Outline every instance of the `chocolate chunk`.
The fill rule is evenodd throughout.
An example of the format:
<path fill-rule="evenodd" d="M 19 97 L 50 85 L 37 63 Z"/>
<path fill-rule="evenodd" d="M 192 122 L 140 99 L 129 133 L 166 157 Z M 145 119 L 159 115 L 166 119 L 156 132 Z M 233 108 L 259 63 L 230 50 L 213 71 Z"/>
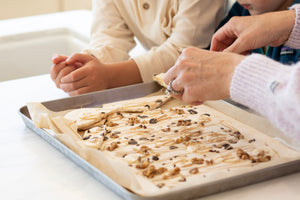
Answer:
<path fill-rule="evenodd" d="M 155 161 L 159 160 L 159 157 L 155 156 L 154 156 L 151 158 Z"/>
<path fill-rule="evenodd" d="M 157 119 L 153 118 L 152 117 L 149 121 L 150 124 L 156 124 L 158 122 Z"/>
<path fill-rule="evenodd" d="M 143 115 L 138 115 L 138 117 L 144 119 L 142 118 L 147 118 L 149 116 Z"/>
<path fill-rule="evenodd" d="M 191 114 L 198 114 L 198 112 L 192 109 L 190 109 L 187 111 Z"/>
<path fill-rule="evenodd" d="M 176 146 L 170 146 L 169 149 L 171 150 L 179 148 Z"/>
<path fill-rule="evenodd" d="M 92 136 L 90 135 L 83 137 L 83 140 L 87 140 Z"/>
<path fill-rule="evenodd" d="M 129 145 L 133 145 L 137 144 L 137 141 L 133 139 L 129 139 L 131 140 L 129 141 L 128 142 Z"/>

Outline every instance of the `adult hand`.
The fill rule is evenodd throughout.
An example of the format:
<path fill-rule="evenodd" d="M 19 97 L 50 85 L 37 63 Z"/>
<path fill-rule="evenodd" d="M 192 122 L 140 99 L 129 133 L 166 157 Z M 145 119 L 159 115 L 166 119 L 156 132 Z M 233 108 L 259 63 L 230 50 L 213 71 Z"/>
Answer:
<path fill-rule="evenodd" d="M 69 57 L 65 62 L 59 65 L 65 65 L 64 69 L 65 71 L 59 73 L 60 77 L 56 79 L 58 79 L 61 77 L 59 84 L 59 88 L 60 88 L 66 92 L 71 96 L 77 95 L 90 92 L 101 90 L 108 88 L 107 68 L 105 64 L 101 63 L 98 59 L 90 55 L 77 53 Z M 68 74 L 68 67 L 70 67 L 77 68 L 69 73 Z M 78 67 L 79 63 L 81 63 L 82 67 Z M 67 75 L 60 75 L 62 73 Z"/>
<path fill-rule="evenodd" d="M 214 34 L 212 39 L 211 48 L 212 51 L 224 51 L 245 54 L 254 49 L 266 46 L 279 46 L 287 41 L 293 28 L 295 21 L 296 13 L 295 15 L 295 10 L 289 10 L 287 11 L 273 12 L 260 15 L 249 16 L 239 17 L 234 17 Z"/>
<path fill-rule="evenodd" d="M 167 85 L 173 79 L 172 88 L 176 91 L 183 91 L 183 95 L 174 95 L 174 97 L 178 98 L 190 105 L 198 105 L 207 100 L 213 100 L 224 99 L 230 96 L 230 85 L 235 68 L 244 58 L 244 56 L 237 54 L 222 52 L 212 52 L 193 47 L 189 47 L 184 50 L 174 66 L 165 74 L 164 80 Z"/>

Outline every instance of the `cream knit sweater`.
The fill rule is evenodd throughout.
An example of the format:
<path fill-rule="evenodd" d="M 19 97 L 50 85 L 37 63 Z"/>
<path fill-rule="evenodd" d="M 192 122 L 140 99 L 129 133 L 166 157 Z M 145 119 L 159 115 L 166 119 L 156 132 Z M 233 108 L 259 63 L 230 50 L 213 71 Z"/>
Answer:
<path fill-rule="evenodd" d="M 253 54 L 246 57 L 237 67 L 232 81 L 230 90 L 232 99 L 258 112 L 267 117 L 270 121 L 287 135 L 292 138 L 300 142 L 300 62 L 290 66 L 282 64 L 259 54 Z M 297 4 L 292 7 L 296 10 L 296 18 L 294 27 L 289 39 L 285 45 L 294 48 L 300 48 L 300 4 Z"/>

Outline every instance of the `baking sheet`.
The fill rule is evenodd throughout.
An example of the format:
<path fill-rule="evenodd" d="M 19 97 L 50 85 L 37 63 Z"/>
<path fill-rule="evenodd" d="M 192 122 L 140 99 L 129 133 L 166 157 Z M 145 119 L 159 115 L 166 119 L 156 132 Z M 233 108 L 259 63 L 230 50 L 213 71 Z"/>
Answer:
<path fill-rule="evenodd" d="M 195 187 L 153 197 L 144 197 L 133 194 L 113 181 L 103 173 L 91 165 L 72 151 L 50 134 L 41 129 L 36 128 L 31 120 L 26 105 L 20 109 L 20 114 L 22 117 L 25 124 L 31 129 L 55 147 L 98 180 L 120 196 L 125 199 L 186 199 L 204 196 L 210 194 L 262 181 L 272 178 L 300 171 L 300 160 L 298 160 L 271 167 L 245 174 L 224 179 L 207 184 L 201 185 L 201 187 Z M 45 102 L 42 103 L 49 109 L 55 111 L 85 107 L 95 107 L 109 102 L 146 96 L 162 88 L 152 81 L 151 83 L 142 84 L 109 90 L 73 97 L 72 97 Z M 207 102 L 208 105 L 224 113 L 231 113 L 235 115 L 240 114 L 249 124 L 248 113 L 226 103 L 221 101 L 215 102 Z M 263 126 L 266 130 L 267 127 L 278 132 L 278 131 L 272 127 L 267 123 Z M 255 115 L 249 113 L 253 118 Z M 256 120 L 249 120 L 252 123 Z M 260 124 L 265 122 L 260 122 Z"/>

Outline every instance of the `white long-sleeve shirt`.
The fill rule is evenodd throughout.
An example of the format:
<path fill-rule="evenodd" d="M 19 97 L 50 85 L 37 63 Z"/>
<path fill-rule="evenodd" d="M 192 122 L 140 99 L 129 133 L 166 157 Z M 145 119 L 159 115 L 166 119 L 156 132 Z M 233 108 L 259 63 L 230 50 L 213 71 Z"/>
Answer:
<path fill-rule="evenodd" d="M 237 67 L 234 74 L 230 90 L 232 99 L 260 113 L 265 116 L 286 135 L 296 141 L 300 145 L 300 62 L 290 66 L 282 64 L 264 56 L 259 54 L 253 54 L 246 57 Z M 290 47 L 300 49 L 300 4 L 296 4 L 294 7 L 296 11 L 296 19 L 294 27 L 289 39 L 285 45 Z"/>
<path fill-rule="evenodd" d="M 145 53 L 133 57 L 139 69 L 143 82 L 152 81 L 152 74 L 164 72 L 174 65 L 182 50 L 189 46 L 196 46 L 203 49 L 209 45 L 212 36 L 221 19 L 223 18 L 227 1 L 221 0 L 93 0 L 93 23 L 91 31 L 91 41 L 90 46 L 85 52 L 92 54 L 101 61 L 106 63 L 124 61 L 130 58 L 128 52 L 135 46 L 134 35 L 147 50 L 150 50 Z"/>

